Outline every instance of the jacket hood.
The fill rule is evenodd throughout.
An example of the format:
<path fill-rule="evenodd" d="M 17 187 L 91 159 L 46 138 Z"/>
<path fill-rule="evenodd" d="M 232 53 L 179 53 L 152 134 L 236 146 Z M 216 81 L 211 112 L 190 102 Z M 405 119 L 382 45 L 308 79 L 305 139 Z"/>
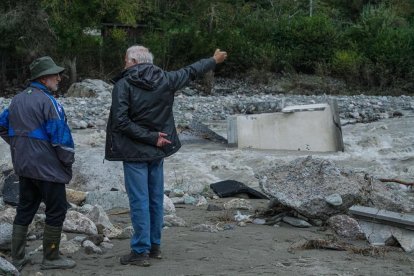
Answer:
<path fill-rule="evenodd" d="M 131 67 L 122 72 L 122 77 L 126 79 L 128 83 L 139 88 L 147 90 L 155 90 L 159 85 L 160 81 L 162 78 L 162 70 L 158 67 L 152 64 L 148 63 L 144 63 L 142 64 L 138 64 Z"/>

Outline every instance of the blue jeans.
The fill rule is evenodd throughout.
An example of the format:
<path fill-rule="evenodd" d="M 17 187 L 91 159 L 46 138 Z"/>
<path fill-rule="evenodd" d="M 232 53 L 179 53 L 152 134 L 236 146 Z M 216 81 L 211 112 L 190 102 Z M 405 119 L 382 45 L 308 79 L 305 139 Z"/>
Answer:
<path fill-rule="evenodd" d="M 164 187 L 163 164 L 163 159 L 147 162 L 123 162 L 125 183 L 126 190 L 129 198 L 130 214 L 134 233 L 131 239 L 130 245 L 132 250 L 140 254 L 149 252 L 151 248 L 151 244 L 155 244 L 160 245 L 163 222 L 163 209 Z"/>

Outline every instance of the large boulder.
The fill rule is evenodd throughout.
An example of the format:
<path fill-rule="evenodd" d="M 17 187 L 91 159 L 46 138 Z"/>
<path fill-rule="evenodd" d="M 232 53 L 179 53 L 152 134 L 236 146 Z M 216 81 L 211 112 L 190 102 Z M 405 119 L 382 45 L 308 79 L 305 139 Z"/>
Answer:
<path fill-rule="evenodd" d="M 19 201 L 19 177 L 15 174 L 13 170 L 7 170 L 2 173 L 4 181 L 2 187 L 2 191 L 3 199 L 4 203 L 14 206 L 17 206 Z"/>
<path fill-rule="evenodd" d="M 98 191 L 94 191 L 88 192 L 86 199 L 86 203 L 92 205 L 98 205 L 100 206 L 106 211 L 117 208 L 122 208 L 129 209 L 129 203 L 128 196 L 126 192 L 118 191 L 104 191 L 96 190 Z"/>
<path fill-rule="evenodd" d="M 100 147 L 96 147 L 78 146 L 76 149 L 75 158 L 76 160 L 73 166 L 73 177 L 67 188 L 86 192 L 93 191 L 105 193 L 112 190 L 125 191 L 123 170 L 122 166 L 122 162 L 116 162 L 104 161 L 104 144 L 101 144 Z M 106 211 L 108 209 L 100 202 L 86 202 L 92 205 L 100 204 Z M 78 144 L 80 140 L 80 135 L 75 133 L 74 139 Z M 86 198 L 86 201 L 88 201 L 89 194 Z"/>
<path fill-rule="evenodd" d="M 12 207 L 0 212 L 0 250 L 9 250 L 10 248 L 12 235 L 13 223 L 13 222 L 16 212 Z"/>
<path fill-rule="evenodd" d="M 74 83 L 71 85 L 65 95 L 68 97 L 96 97 L 100 96 L 103 97 L 107 97 L 111 95 L 111 93 L 113 86 L 101 80 L 95 79 L 86 79 L 82 81 Z"/>

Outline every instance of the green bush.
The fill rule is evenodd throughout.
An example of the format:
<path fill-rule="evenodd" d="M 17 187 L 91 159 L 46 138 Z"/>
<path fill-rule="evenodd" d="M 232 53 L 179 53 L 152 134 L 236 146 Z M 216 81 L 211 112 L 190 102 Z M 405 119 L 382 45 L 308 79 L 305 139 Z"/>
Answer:
<path fill-rule="evenodd" d="M 363 58 L 360 54 L 353 50 L 337 50 L 334 54 L 331 66 L 332 72 L 339 76 L 343 77 L 348 80 L 351 80 L 359 77 L 361 66 L 363 63 Z"/>
<path fill-rule="evenodd" d="M 277 56 L 275 61 L 276 67 L 281 68 L 290 66 L 301 72 L 314 73 L 317 64 L 330 61 L 337 47 L 337 28 L 332 20 L 322 15 L 318 15 L 313 17 L 301 16 L 293 18 L 285 17 L 281 19 L 272 33 L 273 42 L 276 47 Z"/>
<path fill-rule="evenodd" d="M 349 45 L 353 45 L 360 56 L 364 56 L 367 60 L 364 71 L 369 73 L 361 74 L 367 78 L 361 80 L 367 84 L 383 86 L 393 84 L 397 79 L 406 78 L 414 69 L 414 29 L 406 24 L 400 24 L 405 20 L 397 16 L 392 9 L 384 5 L 378 6 L 369 6 L 365 9 L 356 25 L 350 26 L 344 33 L 344 39 Z"/>

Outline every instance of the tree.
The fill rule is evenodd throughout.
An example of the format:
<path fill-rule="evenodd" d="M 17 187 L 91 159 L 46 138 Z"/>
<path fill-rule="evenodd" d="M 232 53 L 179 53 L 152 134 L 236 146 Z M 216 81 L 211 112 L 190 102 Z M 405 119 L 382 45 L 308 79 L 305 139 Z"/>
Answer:
<path fill-rule="evenodd" d="M 83 70 L 96 70 L 97 64 L 102 64 L 102 49 L 106 49 L 102 37 L 98 36 L 93 37 L 86 32 L 88 30 L 101 30 L 101 24 L 105 22 L 114 23 L 121 23 L 135 25 L 147 15 L 151 12 L 152 1 L 146 0 L 92 0 L 88 1 L 78 0 L 68 0 L 64 1 L 56 0 L 42 0 L 42 6 L 50 16 L 52 26 L 57 38 L 57 48 L 58 52 L 70 69 L 71 74 L 70 83 L 77 81 L 77 70 L 78 64 L 82 64 Z M 114 39 L 108 41 L 109 45 L 115 41 L 121 41 L 121 45 L 128 38 L 122 34 L 122 30 L 115 30 L 110 36 Z"/>
<path fill-rule="evenodd" d="M 56 38 L 53 34 L 48 22 L 48 16 L 38 5 L 36 0 L 4 0 L 0 2 L 0 35 L 2 38 L 0 42 L 0 57 L 1 61 L 0 74 L 1 77 L 0 86 L 2 90 L 8 85 L 7 80 L 14 80 L 20 84 L 24 79 L 28 77 L 27 72 L 27 64 L 39 55 L 53 52 L 53 45 Z M 35 20 L 36 24 L 32 24 Z"/>

